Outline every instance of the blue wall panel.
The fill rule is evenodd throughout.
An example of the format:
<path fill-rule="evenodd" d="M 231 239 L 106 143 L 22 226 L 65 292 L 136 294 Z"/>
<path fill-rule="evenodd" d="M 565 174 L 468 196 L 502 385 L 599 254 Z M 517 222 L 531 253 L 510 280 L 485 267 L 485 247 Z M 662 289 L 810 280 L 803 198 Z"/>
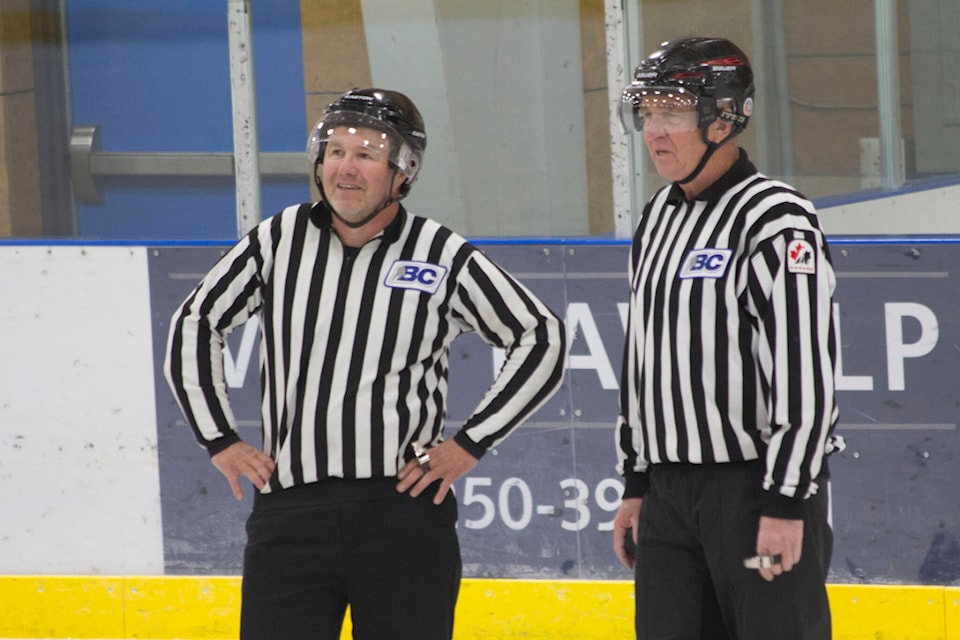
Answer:
<path fill-rule="evenodd" d="M 952 268 L 960 256 L 960 243 L 918 241 L 863 243 L 836 241 L 830 245 L 839 282 L 836 298 L 842 369 L 838 383 L 839 433 L 847 439 L 847 450 L 830 458 L 832 515 L 836 539 L 830 582 L 949 584 L 960 578 L 960 437 L 958 433 L 960 361 L 956 345 L 960 344 L 960 273 Z M 625 274 L 628 244 L 547 243 L 478 244 L 566 318 L 572 334 L 570 365 L 562 389 L 495 451 L 488 453 L 469 476 L 455 483 L 465 575 L 478 577 L 629 578 L 612 553 L 610 525 L 623 485 L 615 473 L 614 426 L 618 409 L 619 370 L 624 336 L 621 314 L 629 296 Z M 171 313 L 220 253 L 217 247 L 159 247 L 149 256 L 157 375 L 158 435 L 166 569 L 170 574 L 234 573 L 240 570 L 244 520 L 251 504 L 235 502 L 224 480 L 196 444 L 159 372 Z M 453 343 L 447 437 L 451 437 L 492 381 L 497 362 L 491 349 L 472 335 Z M 258 443 L 259 424 L 256 334 L 237 331 L 230 338 L 232 368 L 245 373 L 231 393 L 243 437 Z"/>
<path fill-rule="evenodd" d="M 160 4 L 136 3 L 120 0 L 71 0 L 67 4 L 73 125 L 99 125 L 104 152 L 231 152 L 233 147 L 232 111 L 226 1 L 173 0 Z M 81 204 L 78 208 L 80 234 L 86 238 L 119 239 L 230 239 L 236 237 L 236 210 L 233 179 L 203 179 L 115 178 L 97 181 L 104 200 L 100 205 Z M 306 124 L 299 3 L 276 0 L 254 0 L 252 6 L 259 137 L 261 151 L 299 152 L 305 148 Z M 272 215 L 291 203 L 309 200 L 309 183 L 305 180 L 269 180 L 262 188 L 263 216 Z"/>

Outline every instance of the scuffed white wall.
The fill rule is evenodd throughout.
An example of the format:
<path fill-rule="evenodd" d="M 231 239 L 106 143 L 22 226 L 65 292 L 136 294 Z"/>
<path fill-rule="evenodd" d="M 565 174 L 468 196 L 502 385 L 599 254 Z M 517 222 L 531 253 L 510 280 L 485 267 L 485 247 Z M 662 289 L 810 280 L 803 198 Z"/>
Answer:
<path fill-rule="evenodd" d="M 163 564 L 150 308 L 146 250 L 142 247 L 17 246 L 0 249 L 0 539 L 0 574 L 162 574 Z"/>
<path fill-rule="evenodd" d="M 920 235 L 960 235 L 960 184 L 924 190 L 898 192 L 891 194 L 879 194 L 878 197 L 820 209 L 819 213 L 822 225 L 827 235 L 899 235 L 903 236 Z"/>

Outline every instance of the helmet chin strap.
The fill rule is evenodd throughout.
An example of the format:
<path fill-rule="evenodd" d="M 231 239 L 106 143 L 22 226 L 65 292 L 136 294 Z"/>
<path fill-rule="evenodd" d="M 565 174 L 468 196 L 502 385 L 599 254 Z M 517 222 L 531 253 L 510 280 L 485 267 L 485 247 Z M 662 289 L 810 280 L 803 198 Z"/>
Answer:
<path fill-rule="evenodd" d="M 349 221 L 339 214 L 326 196 L 321 180 L 318 174 L 318 170 L 321 164 L 319 160 L 314 164 L 314 180 L 320 193 L 321 197 L 334 216 L 342 223 L 346 226 L 353 229 L 360 228 L 367 224 L 378 216 L 382 211 L 393 203 L 399 201 L 392 196 L 392 190 L 384 200 L 368 215 L 358 221 Z M 391 179 L 391 186 L 393 183 L 393 178 L 395 178 L 398 170 L 395 167 Z"/>
<path fill-rule="evenodd" d="M 706 150 L 700 161 L 696 167 L 687 177 L 676 183 L 680 185 L 684 185 L 691 182 L 702 172 L 709 160 L 718 148 L 735 136 L 733 132 L 718 142 L 713 142 L 709 140 L 707 133 L 707 127 L 702 127 L 701 130 L 703 139 L 707 146 Z"/>

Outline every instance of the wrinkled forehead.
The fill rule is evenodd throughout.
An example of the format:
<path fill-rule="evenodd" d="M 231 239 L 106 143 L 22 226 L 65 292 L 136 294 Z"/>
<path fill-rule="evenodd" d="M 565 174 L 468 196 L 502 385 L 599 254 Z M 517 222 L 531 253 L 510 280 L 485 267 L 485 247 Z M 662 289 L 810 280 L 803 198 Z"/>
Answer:
<path fill-rule="evenodd" d="M 361 147 L 382 153 L 389 154 L 391 147 L 391 142 L 389 134 L 380 130 L 368 127 L 351 124 L 332 124 L 324 133 L 329 145 L 336 147 Z"/>
<path fill-rule="evenodd" d="M 641 88 L 631 88 L 626 92 L 635 108 L 644 110 L 657 109 L 686 110 L 695 108 L 697 104 L 697 97 L 681 88 L 659 87 L 645 87 Z"/>

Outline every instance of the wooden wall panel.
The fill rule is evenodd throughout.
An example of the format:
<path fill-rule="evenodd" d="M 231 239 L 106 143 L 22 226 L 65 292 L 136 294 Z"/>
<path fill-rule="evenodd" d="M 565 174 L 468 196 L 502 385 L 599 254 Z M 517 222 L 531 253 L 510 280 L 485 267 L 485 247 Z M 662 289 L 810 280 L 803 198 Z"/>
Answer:
<path fill-rule="evenodd" d="M 304 82 L 307 104 L 307 127 L 312 126 L 329 103 L 344 92 L 355 87 L 368 87 L 372 82 L 360 0 L 330 0 L 320 3 L 309 0 L 302 0 L 301 9 L 304 67 Z"/>
<path fill-rule="evenodd" d="M 606 48 L 606 25 L 604 0 L 580 0 L 581 49 L 583 84 L 584 118 L 588 199 L 588 227 L 591 235 L 604 235 L 614 232 L 613 209 L 610 121 Z"/>
<path fill-rule="evenodd" d="M 0 236 L 27 236 L 42 235 L 42 224 L 39 179 L 39 159 L 32 49 L 31 18 L 28 0 L 6 0 L 0 8 Z"/>
<path fill-rule="evenodd" d="M 327 105 L 349 89 L 357 87 L 369 87 L 372 82 L 360 0 L 327 0 L 320 2 L 301 0 L 301 20 L 307 121 L 304 128 L 308 132 L 319 119 Z M 314 199 L 320 198 L 315 186 L 311 187 Z"/>

